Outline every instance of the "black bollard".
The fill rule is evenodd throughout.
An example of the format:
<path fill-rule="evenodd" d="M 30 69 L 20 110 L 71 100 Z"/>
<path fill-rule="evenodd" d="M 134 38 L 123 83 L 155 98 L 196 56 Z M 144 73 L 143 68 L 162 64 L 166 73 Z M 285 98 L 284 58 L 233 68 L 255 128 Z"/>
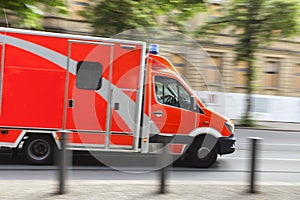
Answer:
<path fill-rule="evenodd" d="M 68 131 L 60 131 L 61 135 L 61 147 L 59 165 L 59 190 L 58 194 L 63 195 L 61 194 L 65 194 L 65 182 L 66 178 L 67 164 L 67 149 L 66 151 L 67 141 Z"/>
<path fill-rule="evenodd" d="M 174 135 L 166 134 L 156 134 L 150 138 L 150 142 L 153 143 L 159 143 L 163 145 L 163 146 L 160 158 L 161 158 L 161 162 L 162 166 L 160 170 L 160 188 L 159 193 L 161 194 L 165 194 L 166 192 L 166 181 L 168 170 L 169 165 L 168 162 L 168 145 L 172 140 L 174 137 Z"/>
<path fill-rule="evenodd" d="M 168 168 L 168 164 L 167 163 L 168 157 L 167 142 L 164 141 L 163 143 L 162 156 L 161 154 L 162 158 L 162 167 L 160 171 L 160 194 L 162 194 L 166 193 L 166 188 L 165 190 L 167 172 Z"/>
<path fill-rule="evenodd" d="M 256 172 L 256 168 L 257 152 L 257 144 L 260 139 L 261 141 L 261 138 L 257 137 L 251 137 L 249 138 L 251 141 L 251 162 L 250 179 L 250 188 L 249 192 L 252 193 L 256 193 L 255 186 Z"/>

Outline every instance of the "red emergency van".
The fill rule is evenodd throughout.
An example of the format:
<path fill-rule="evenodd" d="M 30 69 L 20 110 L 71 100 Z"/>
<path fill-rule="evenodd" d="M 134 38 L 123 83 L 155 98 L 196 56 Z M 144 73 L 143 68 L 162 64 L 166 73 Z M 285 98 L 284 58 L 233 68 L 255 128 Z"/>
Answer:
<path fill-rule="evenodd" d="M 218 155 L 233 153 L 235 149 L 234 125 L 231 121 L 207 108 L 183 79 L 169 60 L 159 55 L 157 46 L 153 45 L 147 50 L 145 42 L 114 39 L 95 37 L 24 30 L 5 28 L 0 28 L 0 60 L 1 64 L 0 75 L 0 148 L 21 149 L 29 161 L 36 164 L 44 164 L 51 163 L 55 149 L 60 149 L 60 130 L 69 131 L 68 147 L 72 150 L 100 150 L 135 152 L 146 154 L 154 151 L 153 138 L 166 134 L 174 136 L 169 146 L 171 153 L 181 155 L 188 165 L 199 167 L 210 167 L 216 160 Z"/>

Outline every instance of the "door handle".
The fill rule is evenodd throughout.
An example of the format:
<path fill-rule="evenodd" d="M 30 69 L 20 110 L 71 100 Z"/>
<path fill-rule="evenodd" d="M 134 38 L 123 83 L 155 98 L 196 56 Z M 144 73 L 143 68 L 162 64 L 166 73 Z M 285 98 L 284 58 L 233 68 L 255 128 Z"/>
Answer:
<path fill-rule="evenodd" d="M 69 99 L 68 102 L 68 106 L 69 108 L 73 108 L 74 106 L 74 99 Z"/>
<path fill-rule="evenodd" d="M 154 115 L 158 117 L 162 117 L 164 113 L 160 110 L 153 112 Z"/>

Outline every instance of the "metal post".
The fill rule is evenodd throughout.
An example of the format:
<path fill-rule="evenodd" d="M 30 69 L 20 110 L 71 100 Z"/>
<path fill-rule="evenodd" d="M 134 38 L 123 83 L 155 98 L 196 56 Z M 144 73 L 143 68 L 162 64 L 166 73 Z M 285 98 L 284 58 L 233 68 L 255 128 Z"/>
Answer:
<path fill-rule="evenodd" d="M 172 140 L 174 137 L 173 135 L 163 134 L 159 134 L 157 138 L 157 141 L 155 141 L 163 144 L 161 159 L 162 166 L 160 172 L 160 189 L 159 193 L 161 194 L 165 194 L 166 192 L 166 181 L 169 165 L 168 155 L 169 155 L 168 149 L 168 145 Z"/>
<path fill-rule="evenodd" d="M 163 145 L 162 150 L 160 157 L 161 168 L 160 171 L 160 189 L 159 193 L 162 194 L 166 193 L 166 181 L 169 164 L 170 164 L 168 160 L 168 147 L 167 145 L 173 141 L 174 135 L 166 134 L 157 134 L 150 137 L 150 143 L 159 143 Z"/>
<path fill-rule="evenodd" d="M 251 141 L 251 162 L 250 179 L 250 188 L 249 192 L 252 193 L 256 193 L 255 187 L 256 171 L 257 149 L 257 142 L 262 139 L 261 138 L 255 137 L 251 137 L 249 138 Z"/>
<path fill-rule="evenodd" d="M 162 153 L 161 158 L 162 156 L 162 167 L 160 171 L 160 194 L 162 194 L 166 193 L 165 184 L 166 186 L 166 179 L 168 167 L 167 160 L 168 160 L 168 156 L 167 143 L 166 139 L 163 139 L 163 146 Z"/>
<path fill-rule="evenodd" d="M 65 193 L 65 182 L 66 178 L 67 162 L 67 149 L 66 151 L 67 142 L 68 132 L 66 131 L 61 131 L 61 149 L 60 154 L 59 167 L 60 165 L 59 172 L 59 192 L 57 192 L 61 195 Z"/>

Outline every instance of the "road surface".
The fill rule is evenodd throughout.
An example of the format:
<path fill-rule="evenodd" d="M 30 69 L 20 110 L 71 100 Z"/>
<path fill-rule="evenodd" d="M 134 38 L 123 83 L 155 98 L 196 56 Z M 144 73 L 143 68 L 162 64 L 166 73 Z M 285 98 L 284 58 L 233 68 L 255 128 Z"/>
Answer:
<path fill-rule="evenodd" d="M 249 137 L 259 137 L 263 138 L 259 145 L 258 164 L 258 179 L 260 182 L 277 183 L 300 183 L 300 132 L 268 131 L 264 130 L 236 129 L 237 145 L 237 151 L 233 154 L 219 157 L 215 165 L 208 169 L 202 169 L 179 167 L 171 167 L 169 177 L 171 180 L 208 181 L 219 181 L 244 183 L 249 180 L 250 159 L 250 150 L 249 152 L 250 142 Z M 73 161 L 77 164 L 70 167 L 68 174 L 68 179 L 79 180 L 156 180 L 158 177 L 158 172 L 153 170 L 153 168 L 128 168 L 120 167 L 113 169 L 97 164 L 91 164 L 92 157 L 75 156 Z M 21 163 L 8 162 L 7 156 L 0 155 L 0 180 L 14 180 L 18 179 L 31 180 L 57 180 L 57 166 L 34 166 Z M 131 159 L 133 155 L 128 155 L 121 159 Z M 114 155 L 116 160 L 119 159 L 118 156 Z"/>

